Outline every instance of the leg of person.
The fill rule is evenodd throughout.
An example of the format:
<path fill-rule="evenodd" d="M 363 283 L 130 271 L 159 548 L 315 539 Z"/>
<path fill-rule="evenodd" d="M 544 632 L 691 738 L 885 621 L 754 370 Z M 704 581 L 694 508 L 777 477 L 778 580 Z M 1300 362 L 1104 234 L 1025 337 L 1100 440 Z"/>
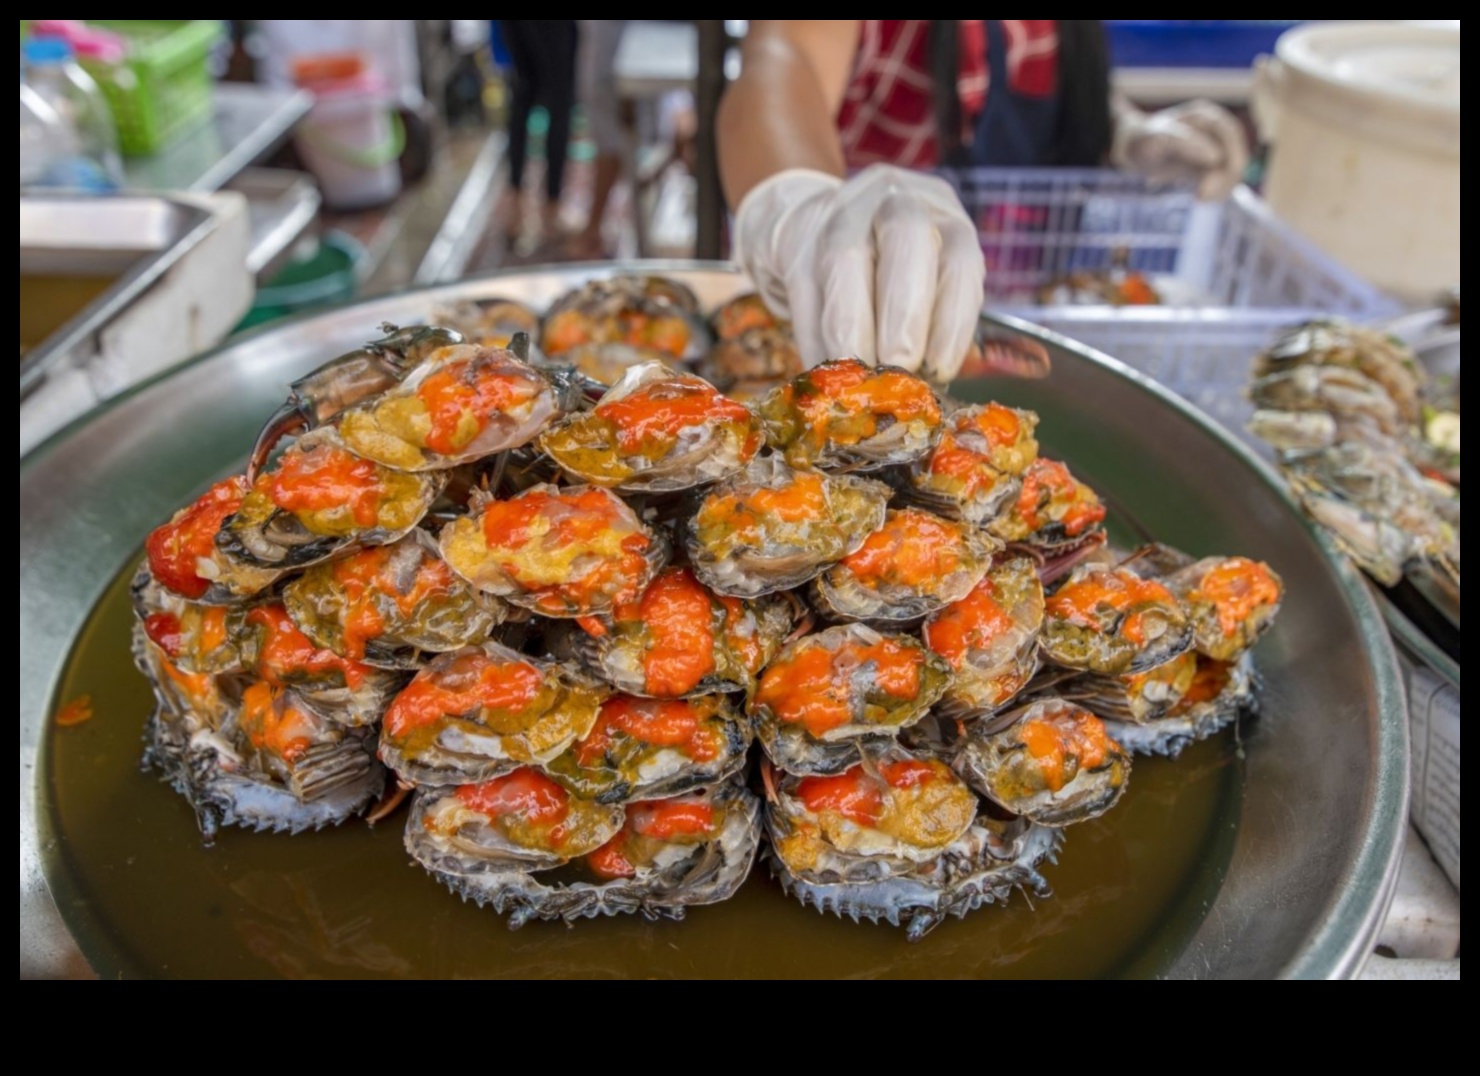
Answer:
<path fill-rule="evenodd" d="M 548 65 L 544 73 L 544 100 L 550 119 L 546 143 L 546 184 L 545 229 L 547 238 L 554 234 L 560 205 L 575 90 L 575 66 L 577 46 L 577 27 L 574 19 L 548 22 L 546 61 Z"/>
<path fill-rule="evenodd" d="M 620 103 L 616 94 L 615 59 L 626 20 L 581 20 L 578 69 L 579 98 L 585 111 L 588 131 L 596 149 L 592 192 L 586 224 L 574 243 L 580 256 L 596 258 L 604 255 L 603 221 L 611 193 L 620 175 L 626 144 L 626 134 L 619 115 Z"/>
<path fill-rule="evenodd" d="M 521 20 L 501 20 L 501 31 L 512 61 L 513 72 L 507 132 L 507 151 L 509 167 L 509 189 L 502 212 L 504 228 L 512 241 L 521 231 L 522 212 L 521 195 L 527 155 L 528 125 L 538 83 L 538 54 L 533 45 L 528 24 Z"/>

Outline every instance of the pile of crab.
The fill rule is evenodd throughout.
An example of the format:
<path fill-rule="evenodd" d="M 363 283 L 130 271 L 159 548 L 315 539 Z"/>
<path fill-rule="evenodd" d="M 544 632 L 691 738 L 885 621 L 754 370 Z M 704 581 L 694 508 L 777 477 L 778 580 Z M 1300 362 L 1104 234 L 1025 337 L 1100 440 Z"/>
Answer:
<path fill-rule="evenodd" d="M 1058 853 L 1063 827 L 1102 814 L 1125 792 L 1133 751 L 1173 753 L 1224 726 L 1253 701 L 1252 646 L 1279 607 L 1281 583 L 1266 566 L 1235 556 L 1194 560 L 1158 546 L 1118 559 L 1105 551 L 1104 506 L 1062 463 L 1038 456 L 1036 414 L 996 404 L 955 408 L 912 373 L 841 358 L 802 372 L 786 331 L 752 296 L 724 306 L 705 327 L 678 284 L 624 278 L 593 283 L 540 318 L 512 303 L 489 303 L 450 312 L 472 340 L 444 327 L 398 330 L 304 378 L 265 428 L 243 474 L 221 481 L 151 534 L 136 584 L 136 654 L 158 697 L 145 756 L 192 804 L 208 840 L 223 823 L 295 832 L 365 815 L 378 821 L 410 798 L 404 843 L 413 858 L 453 891 L 523 921 L 630 912 L 672 918 L 735 893 L 762 847 L 784 890 L 818 909 L 906 926 L 910 938 L 1021 888 L 1048 895 L 1039 867 Z M 729 397 L 687 365 L 698 346 L 706 373 L 752 400 Z"/>

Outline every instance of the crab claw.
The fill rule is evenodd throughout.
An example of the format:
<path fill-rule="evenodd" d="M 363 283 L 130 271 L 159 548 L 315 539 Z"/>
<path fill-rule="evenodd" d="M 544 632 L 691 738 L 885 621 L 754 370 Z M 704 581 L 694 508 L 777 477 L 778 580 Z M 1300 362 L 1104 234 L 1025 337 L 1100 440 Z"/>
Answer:
<path fill-rule="evenodd" d="M 282 404 L 270 417 L 259 432 L 250 454 L 246 471 L 246 481 L 249 486 L 253 483 L 275 446 L 284 438 L 301 432 L 307 428 L 309 420 L 302 401 L 297 399 L 290 399 Z"/>
<path fill-rule="evenodd" d="M 970 349 L 959 373 L 958 378 L 1006 376 L 1028 379 L 1043 379 L 1051 373 L 1051 361 L 1047 350 L 1041 343 L 1019 334 L 1003 331 L 990 331 L 981 333 Z"/>

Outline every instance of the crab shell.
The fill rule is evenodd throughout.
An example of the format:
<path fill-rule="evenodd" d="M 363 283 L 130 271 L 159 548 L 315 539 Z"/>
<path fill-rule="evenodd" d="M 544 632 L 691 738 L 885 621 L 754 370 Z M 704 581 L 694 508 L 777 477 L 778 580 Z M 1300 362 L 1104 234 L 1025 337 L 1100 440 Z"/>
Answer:
<path fill-rule="evenodd" d="M 992 404 L 962 408 L 953 412 L 938 444 L 928 457 L 918 461 L 908 470 L 911 497 L 945 514 L 985 527 L 1021 494 L 1022 482 L 1020 476 L 1037 457 L 1038 444 L 1033 434 L 1039 419 L 1034 412 Z"/>
<path fill-rule="evenodd" d="M 235 514 L 250 489 L 244 476 L 236 475 L 214 484 L 192 503 L 176 511 L 167 522 L 150 533 L 145 544 L 150 570 L 161 587 L 192 601 L 210 605 L 234 605 L 250 599 L 267 589 L 284 573 L 281 569 L 259 567 L 225 551 L 218 540 L 222 526 Z"/>
<path fill-rule="evenodd" d="M 1171 660 L 1193 646 L 1193 629 L 1180 603 L 1167 587 L 1127 570 L 1081 564 L 1047 600 L 1040 645 L 1045 657 L 1060 666 L 1112 675 L 1142 672 Z"/>
<path fill-rule="evenodd" d="M 910 463 L 927 455 L 934 448 L 942 429 L 943 418 L 939 400 L 925 381 L 907 370 L 891 366 L 870 367 L 855 358 L 835 359 L 803 372 L 775 390 L 756 406 L 765 425 L 768 443 L 794 466 L 834 470 L 876 470 L 893 465 Z"/>
<path fill-rule="evenodd" d="M 396 386 L 339 414 L 334 421 L 346 448 L 363 457 L 400 471 L 442 470 L 530 443 L 560 411 L 554 387 L 541 372 L 503 348 L 464 344 L 442 348 Z"/>
<path fill-rule="evenodd" d="M 606 689 L 572 666 L 531 658 L 492 642 L 439 656 L 417 675 L 387 709 L 381 732 L 379 757 L 404 780 L 419 784 L 456 785 L 490 780 L 528 764 L 548 763 L 593 729 Z"/>
<path fill-rule="evenodd" d="M 547 643 L 556 656 L 575 659 L 622 692 L 634 695 L 667 698 L 752 690 L 757 673 L 774 658 L 793 626 L 797 604 L 782 594 L 745 600 L 715 595 L 697 582 L 687 568 L 669 568 L 660 574 L 637 601 L 622 606 L 599 624 L 560 622 L 547 627 Z"/>
<path fill-rule="evenodd" d="M 835 774 L 857 762 L 862 741 L 889 741 L 902 729 L 921 719 L 948 688 L 951 678 L 949 663 L 909 636 L 881 633 L 863 624 L 835 626 L 788 643 L 766 669 L 747 706 L 764 749 L 775 765 L 792 774 Z M 816 708 L 823 700 L 832 705 L 825 714 Z"/>
<path fill-rule="evenodd" d="M 628 368 L 597 404 L 594 410 L 570 416 L 540 436 L 539 446 L 573 477 L 596 485 L 634 492 L 671 492 L 722 479 L 741 470 L 764 441 L 758 421 L 751 412 L 718 394 L 709 383 L 693 375 L 679 374 L 659 363 L 646 363 Z M 653 422 L 668 413 L 684 424 L 675 429 L 654 430 Z M 643 412 L 627 414 L 635 396 L 643 403 Z"/>
<path fill-rule="evenodd" d="M 323 427 L 297 440 L 270 469 L 259 476 L 235 513 L 227 519 L 216 540 L 219 548 L 228 555 L 261 567 L 284 569 L 302 567 L 328 558 L 352 546 L 387 544 L 405 536 L 421 521 L 447 482 L 446 472 L 404 473 L 350 454 L 333 427 Z M 337 495 L 333 503 L 319 504 L 326 485 Z M 278 502 L 300 500 L 300 508 L 283 508 Z"/>
<path fill-rule="evenodd" d="M 937 795 L 916 805 L 931 836 L 928 846 L 917 846 L 895 836 L 874 831 L 826 806 L 819 812 L 808 808 L 808 783 L 837 778 L 782 778 L 767 809 L 766 822 L 770 840 L 769 863 L 786 893 L 825 912 L 906 927 L 908 939 L 917 941 L 949 915 L 961 916 L 985 904 L 1006 901 L 1012 889 L 1027 886 L 1040 896 L 1050 895 L 1048 885 L 1035 868 L 1044 860 L 1053 858 L 1060 840 L 1056 832 L 1019 818 L 999 819 L 977 808 L 975 797 L 943 765 L 929 764 L 945 782 Z M 918 767 L 919 761 L 899 747 L 871 754 L 871 763 L 882 782 L 891 762 Z M 940 832 L 931 815 L 959 799 L 959 808 L 946 812 L 956 824 Z M 896 819 L 892 792 L 883 819 Z"/>
<path fill-rule="evenodd" d="M 1087 710 L 1059 698 L 1043 698 L 995 719 L 972 723 L 958 747 L 952 764 L 977 791 L 1009 811 L 1044 825 L 1063 826 L 1097 817 L 1115 804 L 1123 793 L 1130 775 L 1130 755 L 1108 735 L 1104 722 Z"/>
<path fill-rule="evenodd" d="M 136 620 L 142 632 L 166 654 L 173 666 L 183 673 L 217 675 L 244 671 L 246 663 L 230 626 L 243 615 L 241 608 L 193 602 L 181 597 L 156 581 L 146 561 L 140 564 L 131 583 L 131 592 Z"/>
<path fill-rule="evenodd" d="M 1196 654 L 1197 674 L 1193 689 L 1164 715 L 1139 723 L 1124 722 L 1107 716 L 1105 724 L 1110 735 L 1127 750 L 1137 754 L 1154 754 L 1174 758 L 1190 744 L 1207 738 L 1234 721 L 1240 713 L 1257 713 L 1259 679 L 1250 654 L 1246 651 L 1231 663 L 1219 662 L 1200 654 Z M 1197 691 L 1198 680 L 1211 681 L 1208 690 Z M 1084 705 L 1093 707 L 1094 703 L 1087 699 Z M 1219 679 L 1223 681 L 1221 687 L 1216 686 Z"/>
<path fill-rule="evenodd" d="M 991 534 L 1009 543 L 1023 545 L 1049 558 L 1069 553 L 1091 542 L 1103 542 L 1103 521 L 1107 512 L 1094 491 L 1074 477 L 1063 463 L 1040 457 L 1026 467 L 1019 492 L 987 526 Z"/>
<path fill-rule="evenodd" d="M 815 608 L 831 619 L 897 625 L 917 620 L 967 596 L 982 579 L 1001 543 L 977 528 L 938 517 L 919 509 L 888 510 L 883 526 L 867 537 L 862 546 L 822 573 L 813 583 L 811 594 Z"/>
<path fill-rule="evenodd" d="M 995 564 L 971 593 L 929 616 L 922 627 L 922 639 L 951 665 L 955 674 L 940 704 L 952 717 L 969 718 L 997 710 L 1023 690 L 1039 667 L 1038 635 L 1044 616 L 1044 598 L 1035 563 L 1028 557 L 1010 557 Z"/>
<path fill-rule="evenodd" d="M 690 562 L 701 583 L 722 594 L 749 599 L 799 586 L 859 547 L 883 523 L 890 489 L 882 483 L 857 476 L 794 471 L 778 456 L 754 458 L 745 470 L 709 490 L 685 525 L 685 540 Z M 791 501 L 778 512 L 770 504 Z"/>
<path fill-rule="evenodd" d="M 341 656 L 327 648 L 319 648 L 297 628 L 282 603 L 261 603 L 228 620 L 234 642 L 249 673 L 276 686 L 293 689 L 295 702 L 313 710 L 317 716 L 347 726 L 369 726 L 378 722 L 393 697 L 404 685 L 407 677 L 403 672 L 374 667 Z"/>
<path fill-rule="evenodd" d="M 681 700 L 659 700 L 619 695 L 606 699 L 593 730 L 544 767 L 547 774 L 573 794 L 602 803 L 668 798 L 727 779 L 744 768 L 752 734 L 749 721 L 723 696 L 713 695 Z"/>
<path fill-rule="evenodd" d="M 437 312 L 434 320 L 450 325 L 466 337 L 469 342 L 487 347 L 508 348 L 515 333 L 524 332 L 533 340 L 538 338 L 540 321 L 539 314 L 532 308 L 516 299 L 494 298 L 459 301 Z"/>
<path fill-rule="evenodd" d="M 1358 371 L 1378 384 L 1393 402 L 1403 422 L 1412 423 L 1419 421 L 1426 378 L 1424 369 L 1408 346 L 1383 330 L 1330 321 L 1314 321 L 1289 330 L 1256 358 L 1251 373 L 1255 379 L 1305 366 L 1339 367 Z"/>
<path fill-rule="evenodd" d="M 412 856 L 455 894 L 509 916 L 509 929 L 517 929 L 533 919 L 573 921 L 602 915 L 639 914 L 648 920 L 684 918 L 687 907 L 717 903 L 732 896 L 748 876 L 760 842 L 759 800 L 734 779 L 699 794 L 724 814 L 718 832 L 701 844 L 662 844 L 650 862 L 640 866 L 634 876 L 598 882 L 542 876 L 537 867 L 526 867 L 516 860 L 478 859 L 440 845 L 421 821 L 428 809 L 422 802 L 432 794 L 419 793 L 406 829 L 406 845 Z"/>
<path fill-rule="evenodd" d="M 540 348 L 550 361 L 572 362 L 594 377 L 594 371 L 585 369 L 587 364 L 609 361 L 608 356 L 639 353 L 650 358 L 669 361 L 698 359 L 708 347 L 708 332 L 697 316 L 697 301 L 690 290 L 677 282 L 629 276 L 595 280 L 555 301 L 545 316 L 541 327 Z"/>
<path fill-rule="evenodd" d="M 312 566 L 283 589 L 283 602 L 294 623 L 315 645 L 369 665 L 389 669 L 416 669 L 426 664 L 426 655 L 450 651 L 482 641 L 510 612 L 500 600 L 476 590 L 449 570 L 438 554 L 434 540 L 420 528 L 399 541 Z M 375 634 L 364 637 L 367 623 Z"/>
<path fill-rule="evenodd" d="M 1281 604 L 1284 583 L 1267 565 L 1240 557 L 1207 557 L 1161 579 L 1182 603 L 1192 624 L 1195 646 L 1200 653 L 1220 661 L 1233 661 L 1256 642 L 1272 624 Z"/>
<path fill-rule="evenodd" d="M 1199 655 L 1190 649 L 1168 662 L 1140 673 L 1112 676 L 1090 673 L 1078 675 L 1057 684 L 1054 689 L 1061 696 L 1079 703 L 1108 722 L 1113 720 L 1122 724 L 1144 725 L 1165 718 L 1176 708 L 1192 686 L 1199 664 Z"/>
<path fill-rule="evenodd" d="M 477 498 L 470 504 L 471 514 L 451 521 L 439 534 L 439 550 L 451 568 L 475 587 L 547 617 L 587 617 L 608 614 L 616 604 L 633 599 L 649 585 L 667 561 L 670 550 L 665 538 L 641 522 L 632 509 L 608 490 L 592 486 L 557 487 L 541 483 L 505 500 Z M 491 545 L 488 537 L 489 515 L 507 524 Z"/>

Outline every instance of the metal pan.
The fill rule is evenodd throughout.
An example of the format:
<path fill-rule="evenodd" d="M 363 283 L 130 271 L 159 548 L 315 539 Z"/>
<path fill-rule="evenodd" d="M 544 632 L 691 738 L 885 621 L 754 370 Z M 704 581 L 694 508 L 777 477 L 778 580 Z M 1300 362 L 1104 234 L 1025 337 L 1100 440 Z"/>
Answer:
<path fill-rule="evenodd" d="M 962 397 L 995 397 L 1041 410 L 1052 450 L 1064 454 L 1123 511 L 1154 534 L 1194 552 L 1232 551 L 1269 561 L 1289 584 L 1284 612 L 1258 652 L 1265 679 L 1264 716 L 1245 732 L 1242 780 L 1225 876 L 1181 948 L 1150 957 L 1160 973 L 1180 977 L 1336 977 L 1353 975 L 1366 960 L 1392 894 L 1407 814 L 1408 782 L 1406 723 L 1396 659 L 1376 606 L 1359 577 L 1305 521 L 1269 469 L 1201 414 L 1125 366 L 1058 336 L 1006 319 L 1002 324 L 1039 338 L 1051 352 L 1055 372 L 1046 382 L 961 383 Z M 366 338 L 382 320 L 413 322 L 453 300 L 503 295 L 539 306 L 612 266 L 567 270 L 501 275 L 367 301 L 267 328 L 140 386 L 63 431 L 24 460 L 21 469 L 21 962 L 23 974 L 62 975 L 87 967 L 52 900 L 42 869 L 37 760 L 60 671 L 88 612 L 151 527 L 218 475 L 238 467 L 262 417 L 281 399 L 284 383 Z M 676 274 L 710 307 L 740 291 L 745 281 L 725 267 L 698 263 L 644 263 L 640 271 Z"/>

